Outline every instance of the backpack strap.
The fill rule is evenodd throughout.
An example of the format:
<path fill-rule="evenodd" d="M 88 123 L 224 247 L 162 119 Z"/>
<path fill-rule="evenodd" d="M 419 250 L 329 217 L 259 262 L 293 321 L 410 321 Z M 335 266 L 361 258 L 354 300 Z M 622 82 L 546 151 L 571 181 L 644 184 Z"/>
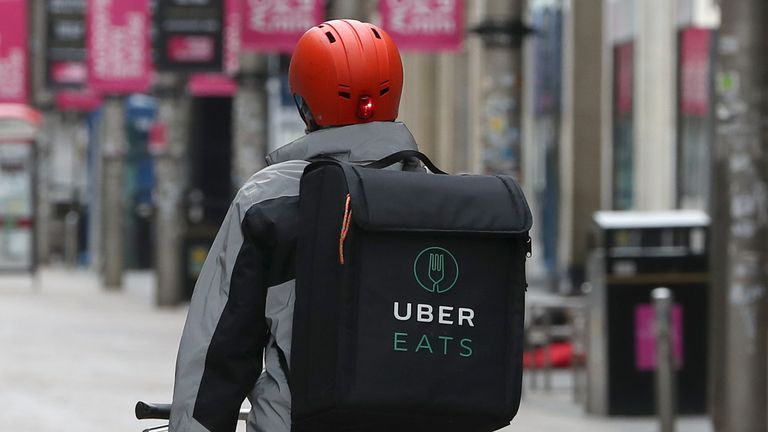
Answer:
<path fill-rule="evenodd" d="M 427 156 L 420 152 L 415 150 L 403 150 L 387 156 L 379 160 L 364 165 L 365 168 L 370 168 L 381 169 L 403 161 L 407 159 L 417 159 L 423 163 L 432 173 L 445 175 L 447 173 L 437 168 Z"/>

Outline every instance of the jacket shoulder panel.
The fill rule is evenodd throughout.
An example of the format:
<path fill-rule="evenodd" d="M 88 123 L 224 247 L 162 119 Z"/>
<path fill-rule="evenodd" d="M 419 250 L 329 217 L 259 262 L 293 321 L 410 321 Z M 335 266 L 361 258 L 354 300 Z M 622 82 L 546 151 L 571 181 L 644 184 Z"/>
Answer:
<path fill-rule="evenodd" d="M 298 196 L 300 180 L 305 167 L 310 163 L 302 160 L 292 160 L 268 166 L 251 176 L 240 189 L 233 200 L 233 206 L 237 208 L 240 222 L 242 222 L 249 208 L 259 203 L 277 198 L 284 197 Z"/>

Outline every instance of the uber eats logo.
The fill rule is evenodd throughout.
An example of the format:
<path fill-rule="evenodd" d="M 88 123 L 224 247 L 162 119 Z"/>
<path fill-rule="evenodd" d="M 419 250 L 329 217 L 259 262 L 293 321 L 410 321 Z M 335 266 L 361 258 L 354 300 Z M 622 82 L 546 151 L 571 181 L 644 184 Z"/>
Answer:
<path fill-rule="evenodd" d="M 416 303 L 409 301 L 394 301 L 393 316 L 397 322 L 412 321 L 430 326 L 424 328 L 425 332 L 415 334 L 403 331 L 394 331 L 393 351 L 415 353 L 444 357 L 451 356 L 471 357 L 473 353 L 472 340 L 461 335 L 461 330 L 474 327 L 475 314 L 473 309 L 452 304 L 447 292 L 454 288 L 459 280 L 459 262 L 453 254 L 445 248 L 433 246 L 424 249 L 415 256 L 413 263 L 414 285 L 436 295 L 434 304 Z M 446 331 L 435 332 L 434 322 L 444 327 Z"/>

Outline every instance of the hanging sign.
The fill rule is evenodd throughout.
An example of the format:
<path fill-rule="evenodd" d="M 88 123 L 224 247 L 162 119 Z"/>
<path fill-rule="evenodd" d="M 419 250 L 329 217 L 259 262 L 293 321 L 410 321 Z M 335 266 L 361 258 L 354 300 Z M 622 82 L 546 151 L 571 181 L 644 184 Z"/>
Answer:
<path fill-rule="evenodd" d="M 268 52 L 292 52 L 297 41 L 309 28 L 322 22 L 323 18 L 324 0 L 244 0 L 242 14 L 242 48 L 249 51 Z"/>
<path fill-rule="evenodd" d="M 27 103 L 29 98 L 28 85 L 28 57 L 27 6 L 27 0 L 0 0 L 0 103 Z"/>
<path fill-rule="evenodd" d="M 680 65 L 680 101 L 682 114 L 686 116 L 704 117 L 708 115 L 710 108 L 710 94 L 711 30 L 698 28 L 688 28 L 681 33 Z"/>
<path fill-rule="evenodd" d="M 165 0 L 157 2 L 155 17 L 157 33 L 156 41 L 157 69 L 171 71 L 220 71 L 223 67 L 223 0 Z"/>
<path fill-rule="evenodd" d="M 86 51 L 86 24 L 85 20 L 86 0 L 47 0 L 47 26 L 46 49 L 47 77 L 48 83 L 54 87 L 75 87 L 84 86 L 87 80 Z"/>
<path fill-rule="evenodd" d="M 197 73 L 190 75 L 187 86 L 188 93 L 197 97 L 231 97 L 238 91 L 238 85 L 232 77 L 239 70 L 239 60 L 241 32 L 241 18 L 242 8 L 240 0 L 224 0 L 223 59 L 224 73 Z"/>
<path fill-rule="evenodd" d="M 148 91 L 152 78 L 152 66 L 150 50 L 150 33 L 149 0 L 88 0 L 87 21 L 88 79 L 90 87 L 97 91 L 110 94 L 123 94 Z"/>
<path fill-rule="evenodd" d="M 453 51 L 460 50 L 464 35 L 464 0 L 381 0 L 379 4 L 382 26 L 392 38 L 401 50 L 442 51 Z"/>

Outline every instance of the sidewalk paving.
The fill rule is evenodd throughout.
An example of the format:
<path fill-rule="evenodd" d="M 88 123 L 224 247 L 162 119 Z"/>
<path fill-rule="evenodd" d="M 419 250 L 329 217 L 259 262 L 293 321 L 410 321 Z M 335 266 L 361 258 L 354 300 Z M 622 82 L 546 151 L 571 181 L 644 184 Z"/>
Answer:
<path fill-rule="evenodd" d="M 104 291 L 95 275 L 88 272 L 45 268 L 34 281 L 27 277 L 0 275 L 0 430 L 15 432 L 83 431 L 135 432 L 162 423 L 158 421 L 139 422 L 133 418 L 133 406 L 138 399 L 160 402 L 170 401 L 176 352 L 187 308 L 157 309 L 152 304 L 154 282 L 150 273 L 128 273 L 123 292 Z M 526 391 L 517 419 L 503 432 L 524 431 L 551 432 L 650 432 L 659 430 L 654 419 L 606 419 L 587 416 L 572 401 L 566 373 L 555 379 L 555 389 L 550 393 Z M 681 419 L 678 432 L 711 432 L 705 417 Z"/>
<path fill-rule="evenodd" d="M 610 418 L 591 416 L 586 415 L 581 407 L 573 402 L 572 391 L 570 387 L 570 380 L 566 378 L 567 386 L 555 386 L 551 393 L 526 391 L 517 416 L 511 425 L 499 432 L 529 431 L 534 432 L 655 432 L 659 431 L 658 421 L 651 417 L 627 418 Z M 683 417 L 677 420 L 677 432 L 712 432 L 708 418 L 701 416 Z"/>
<path fill-rule="evenodd" d="M 144 274 L 128 276 L 125 290 L 121 292 L 103 291 L 94 273 L 44 269 L 33 284 L 29 278 L 0 276 L 0 430 L 18 432 L 89 431 L 134 432 L 161 422 L 139 422 L 133 418 L 133 407 L 137 400 L 170 401 L 174 363 L 180 334 L 185 316 L 185 307 L 159 311 L 151 305 L 151 278 Z"/>

